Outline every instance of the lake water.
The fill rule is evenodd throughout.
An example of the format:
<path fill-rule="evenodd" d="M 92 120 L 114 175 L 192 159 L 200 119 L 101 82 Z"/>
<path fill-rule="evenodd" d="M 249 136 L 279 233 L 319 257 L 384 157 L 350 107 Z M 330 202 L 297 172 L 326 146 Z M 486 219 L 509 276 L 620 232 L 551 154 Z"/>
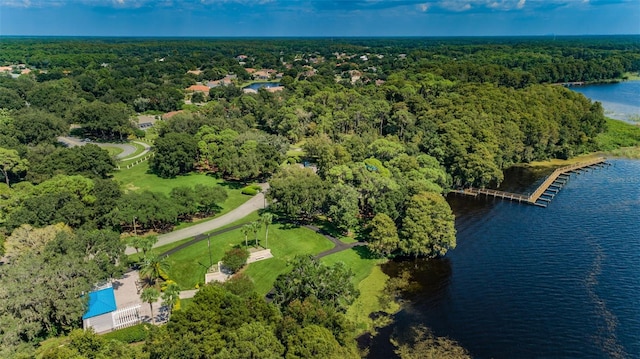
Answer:
<path fill-rule="evenodd" d="M 412 325 L 423 324 L 433 329 L 436 335 L 452 337 L 478 358 L 640 358 L 640 160 L 609 159 L 610 166 L 574 175 L 546 209 L 494 199 L 474 199 L 451 196 L 449 201 L 456 215 L 458 246 L 442 259 L 415 261 L 393 261 L 384 266 L 383 270 L 393 277 L 406 270 L 412 272 L 413 290 L 405 295 L 408 301 L 391 326 L 381 329 L 371 344 L 369 359 L 395 358 L 388 338 L 394 333 L 407 332 Z M 534 190 L 546 174 L 529 172 L 525 169 L 515 169 L 507 173 L 502 190 L 526 193 Z M 616 89 L 636 88 L 640 82 L 627 82 L 605 87 L 597 86 L 595 91 L 606 94 L 605 88 Z M 598 98 L 608 108 L 607 98 L 618 102 L 635 96 L 632 91 L 630 97 L 612 94 Z M 591 87 L 576 88 L 587 92 L 592 91 Z"/>
<path fill-rule="evenodd" d="M 621 83 L 611 84 L 606 84 L 583 86 L 577 86 L 571 87 L 571 90 L 582 93 L 587 97 L 601 102 L 605 110 L 605 115 L 608 117 L 631 122 L 640 120 L 640 81 L 626 81 Z"/>
<path fill-rule="evenodd" d="M 257 90 L 261 88 L 268 88 L 281 86 L 279 82 L 260 82 L 256 83 L 253 83 L 243 88 L 244 89 L 250 89 Z"/>

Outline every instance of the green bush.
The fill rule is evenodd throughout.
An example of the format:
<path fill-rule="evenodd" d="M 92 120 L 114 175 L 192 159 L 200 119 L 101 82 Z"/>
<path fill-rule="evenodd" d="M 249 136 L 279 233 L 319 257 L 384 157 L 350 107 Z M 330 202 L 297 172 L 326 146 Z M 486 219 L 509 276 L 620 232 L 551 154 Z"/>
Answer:
<path fill-rule="evenodd" d="M 243 248 L 235 248 L 226 252 L 223 257 L 222 260 L 223 265 L 234 273 L 240 270 L 246 263 L 250 255 L 249 251 Z"/>
<path fill-rule="evenodd" d="M 253 196 L 257 194 L 258 192 L 258 191 L 252 188 L 246 187 L 242 189 L 241 193 L 247 195 Z"/>
<path fill-rule="evenodd" d="M 120 341 L 126 343 L 132 343 L 145 341 L 148 335 L 151 328 L 151 324 L 144 324 L 144 323 L 111 332 L 104 335 L 104 339 L 112 339 Z"/>
<path fill-rule="evenodd" d="M 243 188 L 241 192 L 242 194 L 249 195 L 253 196 L 262 191 L 260 186 L 256 184 L 251 184 L 253 185 L 249 185 Z"/>
<path fill-rule="evenodd" d="M 133 130 L 135 137 L 140 138 L 145 138 L 146 134 L 147 133 L 143 130 L 139 129 L 135 129 Z"/>

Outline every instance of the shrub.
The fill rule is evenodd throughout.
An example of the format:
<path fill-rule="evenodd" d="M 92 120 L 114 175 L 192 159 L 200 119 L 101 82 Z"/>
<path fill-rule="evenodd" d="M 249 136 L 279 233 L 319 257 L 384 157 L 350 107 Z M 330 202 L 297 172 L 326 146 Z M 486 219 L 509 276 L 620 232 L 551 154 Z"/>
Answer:
<path fill-rule="evenodd" d="M 222 260 L 223 265 L 227 268 L 233 273 L 238 272 L 246 263 L 249 256 L 249 251 L 243 248 L 235 248 L 226 252 L 223 257 Z"/>
<path fill-rule="evenodd" d="M 143 130 L 139 129 L 135 129 L 133 130 L 135 137 L 140 138 L 145 138 L 146 134 L 147 133 Z"/>
<path fill-rule="evenodd" d="M 112 339 L 120 341 L 126 343 L 132 343 L 145 341 L 149 333 L 151 326 L 148 324 L 140 324 L 133 326 L 114 331 L 106 334 L 103 336 L 107 339 Z"/>
<path fill-rule="evenodd" d="M 242 194 L 249 195 L 253 196 L 260 192 L 262 188 L 259 185 L 255 184 L 251 184 L 253 185 L 249 185 L 243 188 L 241 192 Z"/>
<path fill-rule="evenodd" d="M 246 187 L 242 189 L 241 193 L 247 195 L 253 196 L 257 194 L 258 192 L 258 191 L 254 189 L 249 187 Z"/>

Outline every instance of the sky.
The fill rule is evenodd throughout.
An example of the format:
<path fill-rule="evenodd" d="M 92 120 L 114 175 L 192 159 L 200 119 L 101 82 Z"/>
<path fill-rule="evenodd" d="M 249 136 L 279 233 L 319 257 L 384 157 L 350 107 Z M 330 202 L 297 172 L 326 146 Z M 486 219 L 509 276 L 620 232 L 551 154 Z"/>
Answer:
<path fill-rule="evenodd" d="M 640 0 L 0 0 L 0 36 L 17 35 L 48 36 L 202 36 L 206 37 L 303 36 L 336 37 L 341 36 L 495 36 L 640 34 Z"/>

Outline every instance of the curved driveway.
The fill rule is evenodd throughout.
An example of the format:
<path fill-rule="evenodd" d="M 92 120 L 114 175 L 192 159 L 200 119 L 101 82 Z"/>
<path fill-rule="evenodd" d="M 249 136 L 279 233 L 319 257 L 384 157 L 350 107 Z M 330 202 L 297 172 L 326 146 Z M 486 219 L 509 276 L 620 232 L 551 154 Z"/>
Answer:
<path fill-rule="evenodd" d="M 245 217 L 254 211 L 265 208 L 265 202 L 264 191 L 269 187 L 268 183 L 261 184 L 263 191 L 254 196 L 240 206 L 221 216 L 189 227 L 164 234 L 158 236 L 158 241 L 153 247 L 158 247 L 198 235 L 206 232 L 211 231 L 239 220 Z M 135 248 L 127 247 L 125 254 L 131 254 L 136 253 Z"/>
<path fill-rule="evenodd" d="M 135 141 L 131 141 L 144 147 L 144 151 L 137 155 L 130 158 L 126 158 L 136 152 L 137 148 L 133 145 L 122 143 L 108 143 L 88 142 L 84 142 L 77 138 L 73 137 L 66 136 L 58 137 L 58 141 L 63 143 L 69 147 L 83 146 L 88 143 L 94 144 L 100 147 L 114 147 L 122 149 L 122 152 L 116 156 L 119 159 L 133 159 L 144 156 L 149 152 L 151 148 L 149 144 L 143 142 Z"/>

